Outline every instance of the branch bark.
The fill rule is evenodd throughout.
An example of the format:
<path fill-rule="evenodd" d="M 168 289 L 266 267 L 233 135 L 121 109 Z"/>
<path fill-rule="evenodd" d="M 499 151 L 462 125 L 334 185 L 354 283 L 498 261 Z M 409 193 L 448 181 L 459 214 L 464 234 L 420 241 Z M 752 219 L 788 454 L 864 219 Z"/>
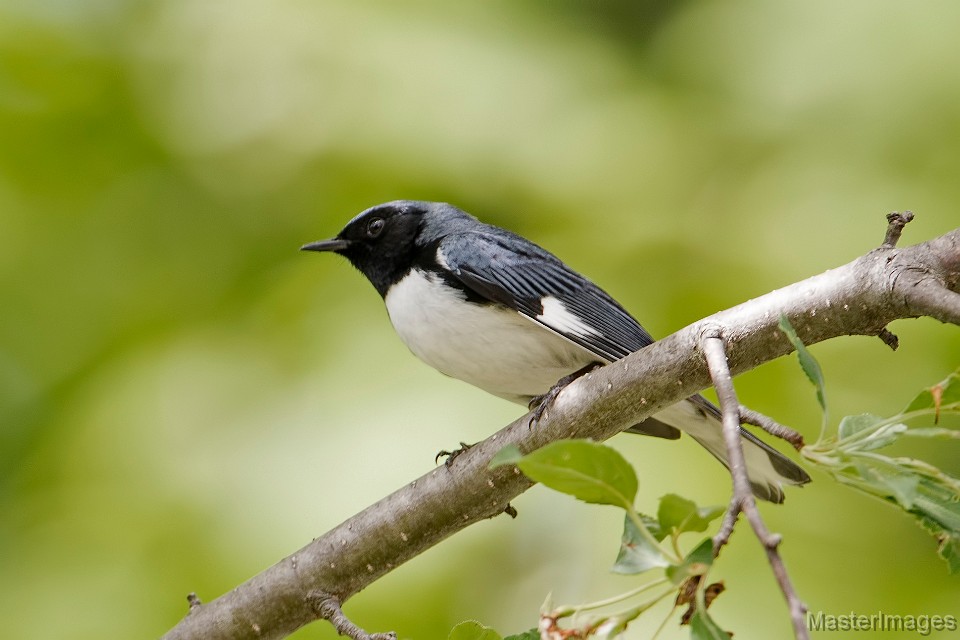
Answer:
<path fill-rule="evenodd" d="M 565 388 L 532 430 L 525 415 L 458 456 L 448 468 L 442 465 L 364 510 L 265 571 L 209 603 L 193 605 L 186 617 L 164 636 L 164 640 L 282 638 L 303 625 L 331 614 L 330 602 L 341 603 L 393 569 L 469 525 L 504 512 L 510 501 L 533 484 L 514 468 L 487 469 L 487 462 L 504 446 L 513 442 L 525 453 L 562 438 L 589 438 L 602 441 L 660 410 L 711 385 L 711 378 L 699 347 L 705 331 L 720 331 L 724 338 L 731 375 L 737 375 L 792 351 L 791 345 L 778 328 L 779 315 L 785 314 L 806 345 L 845 335 L 882 335 L 890 321 L 926 315 L 960 325 L 960 228 L 931 241 L 902 249 L 884 245 L 848 264 L 775 291 L 695 323 L 622 360 L 587 374 Z"/>

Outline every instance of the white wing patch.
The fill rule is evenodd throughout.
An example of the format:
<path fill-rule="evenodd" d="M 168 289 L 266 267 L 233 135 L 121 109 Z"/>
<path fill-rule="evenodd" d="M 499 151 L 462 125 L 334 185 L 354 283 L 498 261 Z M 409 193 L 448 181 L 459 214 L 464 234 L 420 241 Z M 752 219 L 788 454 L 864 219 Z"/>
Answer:
<path fill-rule="evenodd" d="M 562 301 L 552 296 L 546 296 L 541 299 L 542 313 L 536 316 L 536 320 L 557 331 L 566 334 L 572 334 L 582 337 L 600 334 L 576 315 L 567 310 Z"/>
<path fill-rule="evenodd" d="M 458 270 L 451 269 L 445 255 L 442 250 L 442 246 L 438 246 L 436 251 L 435 258 L 437 262 L 440 266 L 448 271 L 457 273 L 460 271 Z"/>

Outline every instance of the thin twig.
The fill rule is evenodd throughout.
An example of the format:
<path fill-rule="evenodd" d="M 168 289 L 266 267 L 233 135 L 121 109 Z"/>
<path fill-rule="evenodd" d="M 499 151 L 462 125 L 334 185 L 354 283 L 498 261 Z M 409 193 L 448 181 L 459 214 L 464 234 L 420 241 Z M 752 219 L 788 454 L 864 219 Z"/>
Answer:
<path fill-rule="evenodd" d="M 193 610 L 201 606 L 202 606 L 202 601 L 195 592 L 190 592 L 187 596 L 188 605 L 190 610 Z"/>
<path fill-rule="evenodd" d="M 743 405 L 739 405 L 739 411 L 740 421 L 746 424 L 750 424 L 759 427 L 771 435 L 782 439 L 789 443 L 798 451 L 804 447 L 805 443 L 802 434 L 788 427 L 777 422 L 770 417 L 753 410 Z"/>
<path fill-rule="evenodd" d="M 896 247 L 901 235 L 903 229 L 906 224 L 913 220 L 914 214 L 910 211 L 901 212 L 892 212 L 886 215 L 888 225 L 882 247 L 887 248 L 892 248 Z"/>
<path fill-rule="evenodd" d="M 740 503 L 736 495 L 732 497 L 724 516 L 720 529 L 713 538 L 713 549 L 714 557 L 718 556 L 723 546 L 727 544 L 733 532 L 741 511 Z"/>
<path fill-rule="evenodd" d="M 335 628 L 340 635 L 344 635 L 356 640 L 398 640 L 395 632 L 369 634 L 348 619 L 342 610 L 341 601 L 331 594 L 317 592 L 311 595 L 315 607 L 320 617 L 329 621 Z"/>
<path fill-rule="evenodd" d="M 899 348 L 899 338 L 885 327 L 878 332 L 878 337 L 888 346 L 895 351 Z"/>
<path fill-rule="evenodd" d="M 778 550 L 781 539 L 781 535 L 771 533 L 767 528 L 758 511 L 747 473 L 740 435 L 740 409 L 727 360 L 726 349 L 719 330 L 713 329 L 703 333 L 701 346 L 720 404 L 723 420 L 723 435 L 727 449 L 730 472 L 733 482 L 734 496 L 724 520 L 722 528 L 728 538 L 733 528 L 732 524 L 736 519 L 736 513 L 743 512 L 757 537 L 763 545 L 775 577 L 788 604 L 796 640 L 810 640 L 805 620 L 806 607 L 800 599 L 793 586 Z M 727 542 L 721 537 L 718 545 L 715 539 L 715 550 Z"/>

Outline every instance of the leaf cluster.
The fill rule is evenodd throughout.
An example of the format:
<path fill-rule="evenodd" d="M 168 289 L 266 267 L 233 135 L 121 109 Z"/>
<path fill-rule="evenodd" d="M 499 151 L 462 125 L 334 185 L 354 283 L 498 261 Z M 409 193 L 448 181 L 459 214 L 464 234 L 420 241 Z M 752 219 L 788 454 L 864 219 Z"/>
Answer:
<path fill-rule="evenodd" d="M 541 610 L 540 625 L 529 637 L 541 637 L 541 632 L 550 637 L 613 639 L 620 636 L 631 621 L 672 593 L 676 593 L 675 606 L 689 605 L 682 623 L 689 624 L 694 640 L 729 637 L 707 614 L 708 603 L 723 589 L 722 585 L 712 585 L 711 596 L 706 596 L 705 576 L 714 562 L 713 539 L 704 537 L 691 551 L 683 552 L 679 539 L 685 533 L 706 531 L 709 524 L 725 512 L 722 507 L 700 507 L 690 500 L 674 494 L 662 496 L 655 516 L 639 513 L 634 506 L 639 484 L 633 467 L 615 450 L 608 446 L 586 440 L 560 440 L 525 455 L 514 445 L 506 447 L 490 462 L 491 467 L 514 465 L 534 481 L 588 503 L 613 506 L 624 510 L 624 524 L 619 551 L 611 571 L 621 574 L 638 574 L 660 569 L 664 574 L 622 594 L 597 602 L 578 605 L 554 606 L 547 601 Z M 457 639 L 498 640 L 501 636 L 477 623 L 464 623 L 456 628 Z M 647 599 L 614 613 L 594 613 L 648 592 Z M 565 628 L 559 626 L 561 620 L 568 621 Z M 527 635 L 509 637 L 520 639 Z"/>
<path fill-rule="evenodd" d="M 960 573 L 960 480 L 925 461 L 908 457 L 887 455 L 878 452 L 910 439 L 960 440 L 960 430 L 942 426 L 942 419 L 949 415 L 960 415 L 960 368 L 941 381 L 921 391 L 896 415 L 883 417 L 868 413 L 844 416 L 833 433 L 827 430 L 827 405 L 824 379 L 819 365 L 800 340 L 786 318 L 781 318 L 781 326 L 797 350 L 802 368 L 816 387 L 818 401 L 823 409 L 824 427 L 817 442 L 802 449 L 801 455 L 840 482 L 897 507 L 910 515 L 937 540 L 939 555 L 946 561 L 950 574 Z"/>

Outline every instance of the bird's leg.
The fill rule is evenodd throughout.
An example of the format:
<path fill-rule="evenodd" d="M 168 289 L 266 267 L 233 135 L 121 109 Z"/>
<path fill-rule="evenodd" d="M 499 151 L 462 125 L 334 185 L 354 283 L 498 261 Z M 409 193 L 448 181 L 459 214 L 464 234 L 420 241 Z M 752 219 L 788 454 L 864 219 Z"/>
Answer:
<path fill-rule="evenodd" d="M 542 417 L 548 407 L 565 387 L 577 379 L 602 366 L 602 363 L 597 362 L 593 362 L 572 373 L 565 376 L 559 380 L 544 394 L 535 397 L 528 403 L 528 408 L 532 413 L 529 423 L 529 427 L 533 427 Z"/>
<path fill-rule="evenodd" d="M 443 450 L 439 451 L 435 457 L 435 462 L 436 464 L 441 456 L 446 456 L 445 465 L 448 469 L 452 465 L 453 461 L 462 454 L 475 445 L 469 444 L 461 441 L 460 443 L 461 447 L 452 451 Z"/>

